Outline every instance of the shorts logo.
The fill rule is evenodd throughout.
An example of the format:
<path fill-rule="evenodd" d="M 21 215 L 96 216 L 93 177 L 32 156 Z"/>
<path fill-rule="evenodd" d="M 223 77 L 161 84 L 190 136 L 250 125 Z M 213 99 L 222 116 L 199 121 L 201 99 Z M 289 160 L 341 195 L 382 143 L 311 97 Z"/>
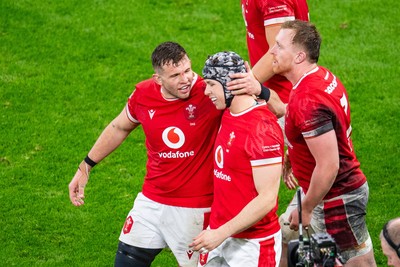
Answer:
<path fill-rule="evenodd" d="M 207 254 L 200 254 L 199 258 L 199 262 L 201 266 L 204 266 L 207 262 L 208 257 L 209 253 L 205 253 Z"/>
<path fill-rule="evenodd" d="M 126 234 L 130 232 L 134 222 L 131 216 L 128 216 L 124 224 L 123 229 L 123 233 Z"/>
<path fill-rule="evenodd" d="M 173 149 L 179 149 L 184 144 L 185 140 L 185 136 L 181 129 L 178 128 L 174 126 L 172 126 L 165 129 L 162 134 L 162 138 L 165 144 L 169 147 Z"/>
<path fill-rule="evenodd" d="M 189 260 L 190 260 L 194 252 L 192 251 L 194 250 L 187 250 L 186 252 Z"/>
<path fill-rule="evenodd" d="M 223 169 L 224 162 L 223 151 L 222 147 L 220 146 L 218 146 L 215 151 L 215 156 L 214 154 L 215 160 L 215 161 L 218 167 L 222 169 Z"/>

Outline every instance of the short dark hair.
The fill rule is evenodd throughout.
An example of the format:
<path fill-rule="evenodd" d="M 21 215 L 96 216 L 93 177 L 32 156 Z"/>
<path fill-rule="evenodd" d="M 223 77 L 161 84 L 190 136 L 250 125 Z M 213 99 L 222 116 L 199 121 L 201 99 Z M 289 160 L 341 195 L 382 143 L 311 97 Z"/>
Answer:
<path fill-rule="evenodd" d="M 314 24 L 305 21 L 298 20 L 288 21 L 284 22 L 281 26 L 282 29 L 292 29 L 295 33 L 292 40 L 293 44 L 301 45 L 306 51 L 308 59 L 312 63 L 317 63 L 319 58 L 321 42 L 322 42 L 320 35 L 317 30 Z"/>
<path fill-rule="evenodd" d="M 157 46 L 153 52 L 151 57 L 154 70 L 161 69 L 166 64 L 167 64 L 172 61 L 173 64 L 175 64 L 182 60 L 183 57 L 187 54 L 185 50 L 182 46 L 177 43 L 168 41 L 168 42 L 161 43 L 161 44 Z"/>

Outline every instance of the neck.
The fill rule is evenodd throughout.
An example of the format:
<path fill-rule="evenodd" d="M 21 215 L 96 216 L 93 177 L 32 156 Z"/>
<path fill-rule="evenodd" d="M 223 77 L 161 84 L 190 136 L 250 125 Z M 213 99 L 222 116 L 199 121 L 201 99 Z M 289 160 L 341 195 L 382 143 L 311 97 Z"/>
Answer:
<path fill-rule="evenodd" d="M 232 114 L 237 114 L 246 110 L 256 105 L 258 103 L 257 102 L 254 96 L 250 95 L 236 95 L 232 100 L 231 106 L 229 108 Z"/>
<path fill-rule="evenodd" d="M 294 70 L 285 77 L 291 82 L 293 86 L 296 85 L 299 80 L 305 75 L 309 72 L 317 67 L 317 64 L 315 63 L 310 64 L 298 65 L 299 66 L 295 69 L 292 69 Z"/>

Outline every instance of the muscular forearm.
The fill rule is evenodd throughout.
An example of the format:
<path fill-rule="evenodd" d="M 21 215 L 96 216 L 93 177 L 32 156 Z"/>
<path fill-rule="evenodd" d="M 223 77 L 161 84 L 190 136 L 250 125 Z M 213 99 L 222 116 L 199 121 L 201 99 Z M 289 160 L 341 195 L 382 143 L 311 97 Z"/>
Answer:
<path fill-rule="evenodd" d="M 280 180 L 282 165 L 280 164 L 273 164 L 275 165 L 264 166 L 260 166 L 252 169 L 254 182 L 258 195 L 253 199 L 233 218 L 222 226 L 220 228 L 230 236 L 241 232 L 253 225 L 262 218 L 275 207 L 279 189 Z"/>
<path fill-rule="evenodd" d="M 88 181 L 90 169 L 117 148 L 126 138 L 133 129 L 138 125 L 129 120 L 124 109 L 103 131 L 90 151 L 85 159 L 81 162 L 77 171 L 69 184 L 69 193 L 71 202 L 76 206 L 80 206 L 84 204 L 84 189 Z"/>
<path fill-rule="evenodd" d="M 111 122 L 104 130 L 97 140 L 96 142 L 88 154 L 90 158 L 94 161 L 98 163 L 107 156 L 119 146 L 125 139 L 128 136 L 129 132 L 122 131 L 115 129 Z"/>
<path fill-rule="evenodd" d="M 220 231 L 224 232 L 226 237 L 232 236 L 245 230 L 253 225 L 260 220 L 270 211 L 275 207 L 276 200 L 271 197 L 264 197 L 259 195 L 248 203 L 242 210 L 239 214 L 219 228 Z"/>
<path fill-rule="evenodd" d="M 279 118 L 285 115 L 286 109 L 286 104 L 283 103 L 277 94 L 274 90 L 270 90 L 270 98 L 267 103 L 269 109 Z"/>
<path fill-rule="evenodd" d="M 274 75 L 273 66 L 273 58 L 272 54 L 268 51 L 253 67 L 253 72 L 254 74 L 257 78 L 259 82 L 263 83 L 268 80 Z M 265 32 L 266 40 L 268 44 L 270 49 L 274 46 L 276 37 L 281 27 L 281 24 L 272 24 L 274 25 L 269 25 L 265 27 Z"/>
<path fill-rule="evenodd" d="M 90 158 L 94 161 L 98 163 L 107 156 L 113 151 L 123 142 L 133 129 L 134 129 L 139 125 L 132 122 L 127 118 L 125 109 L 103 130 L 103 131 L 92 148 L 88 154 Z"/>
<path fill-rule="evenodd" d="M 335 131 L 333 130 L 312 138 L 305 139 L 308 146 L 315 160 L 316 164 L 311 177 L 310 186 L 303 202 L 303 209 L 309 212 L 311 212 L 316 205 L 322 201 L 331 188 L 336 178 L 337 173 L 339 169 L 339 154 Z"/>
<path fill-rule="evenodd" d="M 311 213 L 314 208 L 319 204 L 330 190 L 336 177 L 337 173 L 337 169 L 333 167 L 323 167 L 317 165 L 314 170 L 312 175 L 311 180 L 310 186 L 305 197 L 302 202 L 302 207 L 304 211 Z"/>
<path fill-rule="evenodd" d="M 263 83 L 269 79 L 274 75 L 274 73 L 272 69 L 272 65 L 273 59 L 271 54 L 267 53 L 253 66 L 252 71 L 254 75 L 257 79 L 259 82 Z"/>

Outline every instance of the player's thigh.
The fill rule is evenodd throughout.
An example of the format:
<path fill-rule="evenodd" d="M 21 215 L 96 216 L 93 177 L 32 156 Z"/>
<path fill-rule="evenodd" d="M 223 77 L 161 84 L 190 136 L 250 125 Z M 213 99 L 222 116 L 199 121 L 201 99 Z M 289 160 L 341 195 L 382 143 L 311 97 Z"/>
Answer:
<path fill-rule="evenodd" d="M 280 258 L 282 250 L 282 239 L 281 230 L 273 235 L 264 238 L 250 239 L 244 239 L 232 238 L 229 242 L 225 244 L 223 248 L 223 252 L 224 258 L 228 265 L 232 267 L 240 267 L 244 266 L 249 267 L 256 267 L 260 266 L 271 267 L 275 267 L 279 266 Z"/>
<path fill-rule="evenodd" d="M 299 238 L 299 231 L 295 231 L 291 229 L 290 228 L 289 217 L 292 212 L 293 211 L 298 207 L 297 194 L 296 195 L 295 193 L 293 198 L 287 207 L 284 213 L 281 214 L 279 218 L 279 222 L 281 227 L 282 235 L 282 241 L 284 244 L 288 244 L 291 240 L 295 240 Z M 310 226 L 309 226 L 305 228 L 303 226 L 303 236 L 311 236 L 311 234 L 315 232 L 314 231 L 312 227 L 314 219 L 313 217 L 311 220 Z M 304 199 L 305 194 L 304 193 L 302 189 L 301 190 L 301 199 Z"/>
<path fill-rule="evenodd" d="M 168 246 L 175 256 L 180 266 L 196 266 L 199 258 L 199 253 L 194 251 L 189 248 L 189 245 L 198 234 L 207 227 L 209 222 L 210 208 L 187 208 L 168 206 L 163 217 L 163 225 L 161 229 L 163 235 Z"/>
<path fill-rule="evenodd" d="M 144 196 L 143 194 L 139 193 L 134 203 L 133 207 L 127 216 L 119 237 L 120 241 L 131 246 L 154 249 L 166 248 L 166 243 L 160 229 L 162 222 L 162 217 L 165 209 L 164 205 L 151 200 Z"/>

